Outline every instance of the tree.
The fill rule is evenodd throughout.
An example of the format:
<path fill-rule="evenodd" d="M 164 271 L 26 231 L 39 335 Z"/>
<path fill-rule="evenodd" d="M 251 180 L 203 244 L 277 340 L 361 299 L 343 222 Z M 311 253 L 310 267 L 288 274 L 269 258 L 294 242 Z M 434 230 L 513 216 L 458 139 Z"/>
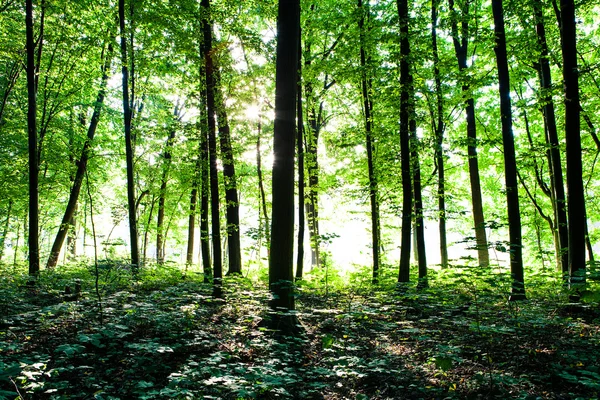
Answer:
<path fill-rule="evenodd" d="M 287 312 L 295 310 L 293 282 L 294 207 L 294 171 L 296 96 L 298 77 L 297 67 L 298 61 L 297 47 L 299 42 L 300 22 L 300 9 L 299 0 L 279 0 L 279 7 L 277 23 L 277 47 L 275 91 L 275 116 L 273 146 L 274 157 L 272 177 L 272 222 L 269 267 L 269 288 L 272 294 L 270 305 L 274 313 L 271 324 L 274 328 L 291 333 L 297 330 L 296 317 L 290 314 L 280 315 L 279 311 Z"/>
<path fill-rule="evenodd" d="M 432 122 L 435 139 L 435 166 L 438 176 L 438 189 L 437 193 L 438 199 L 439 229 L 440 245 L 441 267 L 448 268 L 448 252 L 446 228 L 446 204 L 445 181 L 444 150 L 443 152 L 444 132 L 445 128 L 444 123 L 444 103 L 441 78 L 440 73 L 440 63 L 437 40 L 438 7 L 441 0 L 432 0 L 431 13 L 431 32 L 432 44 L 433 70 L 435 82 L 436 100 L 436 113 L 432 112 Z"/>
<path fill-rule="evenodd" d="M 465 98 L 464 103 L 467 125 L 467 140 L 469 175 L 471 190 L 474 226 L 477 250 L 478 252 L 479 266 L 489 266 L 489 257 L 488 246 L 485 228 L 485 222 L 483 210 L 483 203 L 477 151 L 477 135 L 475 113 L 475 102 L 471 91 L 471 87 L 469 79 L 467 75 L 469 68 L 467 61 L 469 38 L 469 20 L 470 16 L 469 11 L 469 2 L 465 0 L 461 13 L 461 28 L 459 34 L 458 23 L 458 14 L 455 10 L 454 5 L 454 0 L 449 0 L 449 6 L 452 14 L 451 21 L 452 37 L 462 83 L 462 92 Z"/>
<path fill-rule="evenodd" d="M 533 4 L 536 23 L 536 30 L 540 52 L 538 69 L 541 89 L 541 97 L 540 102 L 543 114 L 546 133 L 546 140 L 549 147 L 550 169 L 552 188 L 553 206 L 555 217 L 555 227 L 558 232 L 558 244 L 557 261 L 565 279 L 568 273 L 568 231 L 566 203 L 559 141 L 555 115 L 554 102 L 552 96 L 552 82 L 548 47 L 543 12 L 543 3 L 539 0 L 535 0 Z"/>
<path fill-rule="evenodd" d="M 494 20 L 494 27 L 496 44 L 495 48 L 497 63 L 500 98 L 500 108 L 504 157 L 506 190 L 508 213 L 510 260 L 512 280 L 512 287 L 510 300 L 525 300 L 524 276 L 522 254 L 521 221 L 519 203 L 516 157 L 512 124 L 512 114 L 510 94 L 510 81 L 507 56 L 503 5 L 502 0 L 492 0 L 492 8 Z"/>
<path fill-rule="evenodd" d="M 566 154 L 567 167 L 568 235 L 569 270 L 570 286 L 574 291 L 573 300 L 578 300 L 580 290 L 586 280 L 585 252 L 586 218 L 584 189 L 582 175 L 582 155 L 580 127 L 580 111 L 576 29 L 575 10 L 574 0 L 561 0 L 563 73 L 564 87 L 565 117 Z"/>
<path fill-rule="evenodd" d="M 217 158 L 216 129 L 216 120 L 215 85 L 216 81 L 215 72 L 215 64 L 213 59 L 212 46 L 212 25 L 210 9 L 210 0 L 202 0 L 201 4 L 203 11 L 203 26 L 204 56 L 206 79 L 206 95 L 208 142 L 209 168 L 210 192 L 212 245 L 213 251 L 213 296 L 218 297 L 222 297 L 222 257 L 220 224 L 220 213 L 219 184 Z"/>
<path fill-rule="evenodd" d="M 106 92 L 106 87 L 108 80 L 108 74 L 112 59 L 113 48 L 112 43 L 112 37 L 103 51 L 101 56 L 102 64 L 101 71 L 102 75 L 100 89 L 97 96 L 87 133 L 87 137 L 82 149 L 80 158 L 76 163 L 77 167 L 66 208 L 49 256 L 46 268 L 52 268 L 56 266 L 62 246 L 71 226 L 71 222 L 77 209 L 77 205 L 86 172 L 91 149 L 100 118 Z"/>
<path fill-rule="evenodd" d="M 297 125 L 296 142 L 298 162 L 298 238 L 297 243 L 298 243 L 295 279 L 302 279 L 303 275 L 304 261 L 304 247 L 305 225 L 305 207 L 303 207 L 305 200 L 305 181 L 304 148 L 303 144 L 304 140 L 303 109 L 301 75 L 302 77 L 302 41 L 301 43 L 302 32 L 300 28 L 298 44 L 298 75 L 299 77 L 297 87 Z"/>
<path fill-rule="evenodd" d="M 140 266 L 138 239 L 136 204 L 134 171 L 134 150 L 132 132 L 132 115 L 133 93 L 130 97 L 129 80 L 129 75 L 127 39 L 128 36 L 125 27 L 125 0 L 119 0 L 118 7 L 120 31 L 121 62 L 122 66 L 122 86 L 125 140 L 126 154 L 127 182 L 128 216 L 130 240 L 131 262 L 133 270 L 136 271 Z M 133 7 L 131 9 L 133 14 Z"/>
<path fill-rule="evenodd" d="M 411 102 L 411 94 L 410 53 L 409 30 L 409 13 L 407 0 L 397 0 L 397 4 L 400 27 L 400 51 L 401 55 L 400 62 L 400 134 L 402 181 L 402 217 L 401 250 L 398 282 L 409 282 L 410 274 L 411 232 L 413 190 L 411 179 L 410 136 Z"/>
<path fill-rule="evenodd" d="M 369 18 L 370 14 L 368 0 L 363 9 L 363 5 L 362 0 L 358 0 L 359 19 L 358 23 L 359 27 L 360 45 L 361 82 L 366 144 L 369 184 L 369 193 L 371 212 L 372 258 L 373 262 L 372 269 L 372 279 L 373 283 L 377 283 L 379 279 L 380 261 L 380 220 L 377 178 L 375 173 L 374 156 L 375 147 L 372 128 L 373 122 L 372 84 L 372 80 L 368 75 L 368 62 L 371 58 L 367 56 L 366 45 L 365 15 Z"/>
<path fill-rule="evenodd" d="M 240 232 L 239 200 L 235 167 L 229 122 L 227 116 L 226 105 L 222 87 L 220 68 L 216 66 L 215 73 L 215 94 L 218 101 L 217 108 L 217 117 L 219 128 L 219 134 L 225 191 L 226 211 L 226 224 L 229 261 L 229 267 L 228 274 L 241 274 L 242 270 Z"/>
<path fill-rule="evenodd" d="M 36 46 L 34 42 L 33 0 L 26 0 L 26 29 L 27 77 L 28 107 L 27 116 L 28 138 L 29 170 L 29 233 L 28 237 L 29 255 L 29 274 L 32 280 L 39 272 L 39 197 L 38 192 L 39 178 L 38 174 L 39 162 L 37 124 L 37 75 L 39 71 L 39 56 L 42 52 L 43 36 L 43 22 L 44 2 L 42 2 L 42 12 L 39 44 L 37 45 L 38 55 L 38 62 L 36 66 L 35 55 Z"/>

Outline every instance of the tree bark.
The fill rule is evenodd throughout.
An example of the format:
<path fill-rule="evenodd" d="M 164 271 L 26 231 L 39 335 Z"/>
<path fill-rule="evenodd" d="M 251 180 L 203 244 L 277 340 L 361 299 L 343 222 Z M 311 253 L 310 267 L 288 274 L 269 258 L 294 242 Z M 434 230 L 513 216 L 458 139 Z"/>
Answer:
<path fill-rule="evenodd" d="M 277 25 L 277 38 L 275 114 L 273 146 L 274 157 L 272 177 L 272 223 L 269 268 L 269 288 L 273 296 L 269 304 L 273 312 L 271 319 L 271 327 L 287 333 L 297 332 L 298 328 L 296 316 L 287 312 L 295 310 L 293 279 L 294 211 L 294 158 L 296 129 L 295 125 L 298 73 L 297 68 L 300 25 L 300 7 L 299 0 L 279 0 L 279 7 Z"/>
<path fill-rule="evenodd" d="M 506 191 L 508 213 L 510 258 L 512 281 L 512 288 L 510 300 L 525 300 L 524 275 L 522 253 L 521 225 L 519 203 L 516 158 L 514 139 L 512 128 L 512 115 L 510 93 L 510 82 L 506 46 L 503 7 L 502 0 L 492 0 L 492 8 L 494 20 L 495 42 L 495 51 L 496 55 L 499 81 L 500 107 L 504 155 Z"/>
<path fill-rule="evenodd" d="M 39 274 L 40 265 L 39 258 L 39 200 L 38 187 L 39 177 L 37 125 L 37 86 L 35 58 L 35 54 L 33 10 L 33 0 L 26 0 L 26 33 L 27 75 L 28 105 L 27 119 L 28 135 L 29 171 L 29 233 L 28 237 L 29 267 L 30 281 L 33 285 L 35 277 Z"/>
<path fill-rule="evenodd" d="M 297 136 L 296 140 L 298 163 L 298 233 L 297 246 L 298 244 L 295 279 L 302 279 L 303 275 L 304 261 L 304 247 L 305 225 L 305 210 L 304 206 L 305 200 L 304 148 L 303 144 L 304 138 L 303 113 L 302 88 L 302 84 L 301 80 L 302 74 L 302 59 L 301 30 L 300 28 L 298 44 L 298 72 L 297 95 L 297 110 L 296 114 L 297 118 Z"/>
<path fill-rule="evenodd" d="M 580 109 L 576 38 L 575 4 L 573 0 L 561 0 L 562 43 L 564 92 L 565 96 L 565 126 L 566 142 L 568 222 L 568 253 L 570 286 L 573 291 L 571 300 L 579 300 L 580 292 L 586 281 L 585 248 L 586 215 L 584 189 L 582 175 L 582 154 L 580 130 Z"/>
<path fill-rule="evenodd" d="M 469 34 L 468 9 L 468 2 L 465 2 L 462 15 L 461 33 L 459 35 L 458 24 L 455 17 L 451 19 L 453 41 L 459 69 L 462 75 L 462 92 L 465 97 L 465 107 L 467 127 L 467 141 L 469 176 L 471 191 L 475 236 L 479 265 L 485 267 L 489 266 L 489 256 L 488 245 L 485 228 L 485 223 L 477 152 L 477 142 L 474 98 L 471 94 L 470 84 L 466 75 L 468 70 L 467 57 Z M 450 11 L 454 14 L 454 0 L 449 0 Z"/>
<path fill-rule="evenodd" d="M 400 64 L 400 83 L 401 87 L 400 102 L 400 130 L 402 193 L 403 200 L 402 211 L 401 251 L 398 281 L 402 283 L 409 282 L 410 278 L 411 227 L 412 217 L 412 202 L 413 198 L 411 176 L 410 141 L 410 87 L 411 83 L 410 74 L 410 64 L 409 19 L 408 4 L 407 0 L 397 0 L 397 4 L 400 27 L 400 51 L 401 55 Z"/>
<path fill-rule="evenodd" d="M 362 0 L 358 0 L 358 9 L 360 13 L 358 24 L 359 25 L 360 45 L 360 60 L 362 72 L 361 81 L 363 109 L 365 124 L 365 136 L 367 152 L 368 177 L 369 181 L 369 193 L 371 212 L 372 254 L 372 281 L 375 285 L 379 281 L 380 263 L 380 221 L 378 191 L 378 185 L 374 162 L 374 156 L 375 146 L 372 129 L 373 121 L 373 107 L 371 95 L 372 91 L 372 80 L 368 75 L 367 69 L 369 68 L 370 56 L 367 56 L 366 41 L 365 14 L 368 19 L 370 14 L 368 1 L 363 5 Z"/>
<path fill-rule="evenodd" d="M 125 0 L 119 0 L 118 6 L 121 42 L 122 84 L 125 141 L 126 153 L 127 183 L 128 213 L 132 271 L 137 272 L 140 266 L 139 259 L 138 237 L 135 188 L 134 171 L 134 151 L 131 128 L 132 118 L 132 108 L 130 102 L 129 77 L 127 39 L 127 34 L 125 30 Z"/>
<path fill-rule="evenodd" d="M 102 77 L 100 88 L 96 100 L 93 113 L 88 128 L 86 140 L 83 145 L 80 158 L 76 163 L 77 168 L 67 204 L 61 223 L 53 244 L 47 263 L 46 268 L 54 268 L 57 264 L 61 249 L 71 227 L 73 218 L 77 209 L 77 204 L 85 175 L 88 161 L 93 141 L 99 121 L 104 101 L 113 51 L 112 44 L 109 43 L 107 54 L 102 54 L 103 63 L 101 71 Z"/>
<path fill-rule="evenodd" d="M 565 280 L 568 273 L 568 230 L 566 202 L 559 141 L 555 115 L 554 103 L 552 97 L 552 85 L 548 46 L 546 37 L 543 13 L 543 5 L 541 0 L 534 1 L 534 13 L 536 20 L 536 29 L 538 42 L 541 52 L 539 59 L 539 75 L 542 94 L 541 102 L 546 132 L 547 143 L 549 147 L 551 180 L 554 194 L 554 205 L 556 222 L 555 226 L 558 231 L 559 247 L 559 253 L 556 255 Z"/>
<path fill-rule="evenodd" d="M 10 225 L 10 221 L 12 214 L 13 200 L 9 199 L 6 215 L 6 218 L 3 231 L 2 233 L 2 237 L 0 239 L 0 262 L 1 262 L 4 255 L 5 249 L 5 245 Z"/>
<path fill-rule="evenodd" d="M 434 124 L 436 151 L 435 149 L 435 165 L 438 175 L 438 189 L 437 193 L 438 199 L 438 211 L 439 221 L 438 226 L 440 242 L 440 247 L 441 267 L 444 269 L 448 267 L 448 256 L 446 226 L 445 183 L 445 173 L 443 145 L 445 128 L 443 119 L 444 105 L 440 71 L 440 64 L 437 39 L 438 6 L 440 0 L 432 0 L 431 19 L 432 50 L 433 56 L 433 66 L 435 82 L 437 114 L 437 118 Z"/>
<path fill-rule="evenodd" d="M 216 134 L 216 123 L 215 116 L 216 112 L 215 97 L 215 73 L 213 56 L 212 51 L 212 24 L 210 14 L 210 0 L 202 0 L 201 4 L 204 12 L 203 27 L 204 51 L 204 55 L 206 78 L 206 93 L 208 137 L 209 170 L 211 214 L 211 226 L 213 257 L 213 296 L 218 298 L 222 296 L 222 257 L 220 224 L 220 210 L 219 187 L 217 157 Z"/>
<path fill-rule="evenodd" d="M 163 264 L 165 256 L 165 241 L 166 233 L 164 230 L 164 221 L 166 197 L 169 172 L 172 161 L 172 155 L 171 151 L 174 143 L 176 132 L 174 128 L 169 133 L 169 134 L 165 144 L 165 149 L 163 155 L 163 170 L 161 178 L 161 184 L 159 194 L 157 220 L 157 225 L 156 258 L 158 264 Z M 174 109 L 174 118 L 177 119 L 179 115 L 179 107 L 177 104 Z"/>
<path fill-rule="evenodd" d="M 223 168 L 226 208 L 226 225 L 229 261 L 229 267 L 228 274 L 242 274 L 240 231 L 239 200 L 235 168 L 229 123 L 226 110 L 226 106 L 222 88 L 220 70 L 215 68 L 216 85 L 215 90 L 218 101 L 217 107 L 217 117 L 219 128 L 219 135 Z"/>

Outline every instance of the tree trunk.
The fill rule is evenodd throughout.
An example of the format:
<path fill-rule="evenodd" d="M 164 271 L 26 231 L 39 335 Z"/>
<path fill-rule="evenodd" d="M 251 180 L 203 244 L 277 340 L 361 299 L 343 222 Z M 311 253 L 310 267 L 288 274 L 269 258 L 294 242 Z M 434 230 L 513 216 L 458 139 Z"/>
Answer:
<path fill-rule="evenodd" d="M 26 0 L 26 37 L 27 71 L 28 109 L 27 116 L 28 138 L 29 168 L 29 232 L 28 241 L 30 281 L 33 285 L 35 277 L 39 274 L 40 265 L 39 260 L 39 217 L 38 172 L 39 169 L 38 158 L 37 119 L 37 81 L 36 76 L 37 68 L 35 64 L 35 53 L 33 11 L 33 0 Z M 39 45 L 43 45 L 41 39 Z"/>
<path fill-rule="evenodd" d="M 201 253 L 204 278 L 206 284 L 212 280 L 212 272 L 210 248 L 209 215 L 209 202 L 210 186 L 209 177 L 210 173 L 208 141 L 208 127 L 207 123 L 203 123 L 201 127 L 200 152 L 199 156 L 201 161 L 201 168 L 200 173 L 201 177 L 200 212 L 200 237 Z M 204 108 L 203 113 L 206 119 L 206 111 Z"/>
<path fill-rule="evenodd" d="M 298 74 L 297 68 L 300 25 L 300 7 L 299 0 L 279 0 L 279 7 L 277 25 L 276 88 L 275 103 L 275 114 L 273 148 L 274 156 L 272 179 L 272 224 L 269 269 L 269 288 L 273 296 L 269 305 L 273 311 L 270 327 L 288 333 L 298 332 L 297 317 L 293 314 L 282 315 L 281 311 L 287 312 L 295 310 L 293 279 L 294 211 L 294 160 L 296 127 L 295 123 Z"/>
<path fill-rule="evenodd" d="M 170 132 L 165 145 L 165 149 L 163 155 L 164 162 L 163 163 L 163 172 L 161 178 L 161 184 L 159 194 L 157 224 L 156 260 L 158 264 L 163 264 L 165 256 L 164 250 L 166 233 L 164 230 L 164 219 L 167 188 L 170 167 L 172 162 L 172 155 L 171 151 L 173 147 L 176 132 L 174 127 Z M 174 109 L 174 117 L 176 120 L 179 116 L 179 107 L 177 104 Z"/>
<path fill-rule="evenodd" d="M 193 262 L 193 256 L 195 241 L 195 231 L 196 213 L 197 195 L 198 191 L 196 182 L 191 192 L 190 197 L 190 202 L 188 222 L 188 235 L 186 255 L 186 267 L 192 266 Z"/>
<path fill-rule="evenodd" d="M 401 55 L 400 64 L 400 83 L 401 87 L 400 104 L 400 135 L 401 157 L 401 169 L 403 197 L 402 216 L 401 250 L 398 282 L 409 282 L 410 278 L 411 227 L 412 217 L 412 202 L 413 198 L 412 193 L 410 147 L 410 128 L 409 124 L 411 108 L 410 103 L 410 87 L 411 83 L 410 70 L 409 16 L 407 0 L 397 0 L 397 4 L 400 27 L 400 51 Z"/>
<path fill-rule="evenodd" d="M 312 81 L 306 80 L 304 87 L 305 87 L 308 129 L 305 133 L 306 144 L 305 159 L 308 177 L 308 185 L 307 198 L 304 202 L 305 209 L 308 222 L 311 251 L 311 260 L 312 268 L 317 268 L 320 264 L 320 254 L 319 211 L 318 201 L 319 199 L 319 175 L 318 152 L 318 143 L 321 126 L 320 115 L 316 109 L 316 104 L 317 100 L 314 93 L 314 85 Z M 305 53 L 305 67 L 309 68 L 312 64 L 311 43 L 307 39 Z M 314 3 L 311 7 L 311 11 L 314 11 Z"/>
<path fill-rule="evenodd" d="M 270 245 L 270 225 L 269 218 L 267 210 L 266 197 L 264 186 L 264 182 L 262 172 L 261 146 L 261 139 L 262 125 L 261 120 L 262 116 L 260 114 L 257 129 L 256 155 L 258 186 L 259 186 L 260 198 L 261 207 L 265 223 L 264 228 L 266 241 L 269 247 Z"/>
<path fill-rule="evenodd" d="M 522 253 L 521 222 L 520 217 L 516 157 L 512 125 L 512 115 L 510 93 L 510 83 L 505 36 L 503 7 L 502 0 L 492 0 L 492 8 L 494 19 L 495 40 L 496 44 L 495 49 L 499 81 L 500 105 L 504 154 L 506 190 L 508 214 L 510 250 L 510 258 L 512 281 L 512 288 L 510 300 L 525 300 L 524 275 Z"/>
<path fill-rule="evenodd" d="M 303 205 L 305 202 L 305 185 L 304 162 L 304 149 L 303 145 L 304 137 L 303 114 L 302 89 L 301 76 L 302 78 L 302 59 L 301 30 L 300 28 L 298 44 L 298 72 L 297 95 L 297 110 L 296 114 L 297 118 L 297 136 L 296 141 L 298 161 L 298 235 L 297 243 L 298 245 L 296 268 L 296 279 L 302 279 L 303 275 L 304 257 L 305 216 L 305 209 Z"/>
<path fill-rule="evenodd" d="M 217 109 L 217 116 L 219 128 L 219 135 L 223 168 L 226 208 L 226 223 L 229 269 L 227 274 L 241 274 L 242 270 L 240 232 L 239 202 L 235 169 L 229 122 L 227 117 L 226 106 L 221 83 L 220 71 L 217 67 L 215 70 L 216 82 L 215 92 L 218 100 Z"/>
<path fill-rule="evenodd" d="M 132 271 L 137 272 L 140 266 L 139 259 L 138 236 L 137 224 L 135 187 L 134 172 L 134 152 L 131 129 L 132 115 L 132 110 L 130 102 L 128 61 L 127 36 L 125 29 L 125 0 L 119 0 L 118 6 L 121 42 L 122 84 L 125 140 L 126 154 L 127 184 L 128 211 L 130 242 Z"/>
<path fill-rule="evenodd" d="M 107 54 L 102 54 L 103 63 L 102 68 L 102 79 L 91 120 L 88 128 L 86 140 L 83 145 L 80 158 L 76 163 L 77 168 L 67 204 L 60 226 L 51 249 L 46 268 L 54 268 L 57 264 L 60 252 L 65 239 L 73 226 L 72 222 L 77 209 L 78 200 L 87 168 L 88 161 L 91 148 L 100 117 L 106 92 L 106 88 L 112 59 L 112 44 L 109 44 Z"/>
<path fill-rule="evenodd" d="M 479 265 L 485 267 L 489 266 L 489 254 L 485 226 L 479 169 L 478 165 L 475 110 L 475 105 L 468 80 L 466 76 L 468 68 L 467 59 L 469 26 L 468 19 L 468 2 L 465 2 L 462 18 L 461 34 L 459 36 L 457 19 L 452 17 L 452 32 L 454 47 L 459 69 L 462 75 L 462 93 L 466 97 L 465 104 L 465 108 L 467 124 L 467 142 L 469 175 L 471 190 L 476 246 L 478 255 Z M 449 0 L 450 11 L 454 13 L 454 0 Z"/>
<path fill-rule="evenodd" d="M 216 112 L 215 99 L 215 80 L 214 61 L 211 54 L 212 48 L 212 24 L 210 14 L 210 0 L 202 0 L 202 5 L 204 12 L 203 28 L 204 50 L 204 56 L 206 72 L 206 93 L 208 132 L 208 148 L 210 171 L 209 175 L 210 181 L 211 223 L 211 228 L 213 252 L 213 296 L 218 298 L 222 296 L 222 258 L 220 224 L 220 217 L 219 215 L 220 207 L 217 155 L 216 136 L 216 123 L 215 116 Z"/>
<path fill-rule="evenodd" d="M 568 250 L 570 286 L 573 291 L 572 300 L 579 300 L 580 292 L 586 281 L 585 248 L 586 215 L 584 189 L 582 175 L 582 153 L 580 131 L 580 112 L 579 89 L 577 62 L 575 5 L 573 0 L 561 0 L 562 42 L 563 72 L 565 99 L 565 120 L 567 175 L 568 192 L 567 196 L 568 208 Z"/>
<path fill-rule="evenodd" d="M 427 274 L 427 269 L 426 252 L 424 228 L 423 206 L 422 195 L 420 165 L 418 150 L 418 140 L 416 132 L 417 128 L 414 109 L 415 103 L 413 81 L 412 74 L 410 74 L 411 108 L 410 130 L 411 134 L 411 150 L 412 174 L 414 191 L 413 193 L 414 201 L 415 223 L 415 231 L 419 281 L 418 288 L 428 287 Z"/>
<path fill-rule="evenodd" d="M 539 71 L 540 83 L 542 94 L 541 102 L 546 132 L 547 143 L 549 147 L 551 179 L 554 193 L 554 204 L 556 224 L 555 224 L 558 231 L 559 245 L 559 252 L 557 256 L 565 280 L 568 273 L 568 232 L 567 215 L 563 176 L 560 152 L 560 146 L 558 136 L 552 92 L 551 70 L 549 60 L 549 52 L 546 37 L 544 20 L 543 15 L 543 4 L 541 0 L 534 1 L 534 12 L 536 20 L 536 27 L 538 42 L 541 52 L 539 59 Z"/>
<path fill-rule="evenodd" d="M 9 199 L 6 215 L 6 220 L 4 226 L 4 228 L 2 233 L 2 237 L 0 239 L 0 262 L 1 262 L 4 255 L 6 239 L 7 237 L 10 225 L 10 219 L 12 215 L 13 200 Z"/>
<path fill-rule="evenodd" d="M 371 210 L 372 253 L 372 281 L 375 285 L 379 281 L 380 259 L 380 219 L 379 210 L 378 187 L 374 164 L 374 158 L 375 144 L 373 138 L 372 126 L 373 122 L 373 106 L 371 97 L 372 89 L 372 80 L 368 75 L 367 68 L 369 68 L 370 56 L 367 56 L 366 46 L 365 13 L 369 19 L 370 15 L 368 0 L 364 6 L 364 11 L 362 0 L 358 0 L 358 9 L 361 14 L 358 21 L 360 38 L 360 60 L 362 72 L 361 79 L 362 94 L 366 141 L 369 187 L 369 194 Z"/>
<path fill-rule="evenodd" d="M 436 149 L 435 152 L 435 165 L 437 169 L 438 177 L 438 190 L 437 192 L 438 200 L 439 231 L 440 245 L 441 267 L 444 269 L 448 267 L 448 256 L 446 226 L 445 186 L 445 171 L 443 146 L 445 126 L 443 120 L 444 107 L 443 96 L 440 72 L 440 63 L 437 42 L 437 32 L 438 10 L 439 0 L 432 0 L 431 19 L 432 48 L 433 56 L 433 66 L 435 81 L 436 94 L 437 116 L 436 122 L 434 122 L 435 138 Z"/>

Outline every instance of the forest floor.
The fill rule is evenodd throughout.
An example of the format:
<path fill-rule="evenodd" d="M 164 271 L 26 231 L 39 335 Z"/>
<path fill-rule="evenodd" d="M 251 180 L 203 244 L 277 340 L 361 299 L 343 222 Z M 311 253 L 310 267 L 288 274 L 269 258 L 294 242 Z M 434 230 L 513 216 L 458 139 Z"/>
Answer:
<path fill-rule="evenodd" d="M 597 303 L 571 304 L 548 288 L 532 293 L 527 301 L 509 304 L 501 289 L 479 285 L 460 277 L 451 282 L 432 281 L 429 289 L 406 288 L 402 291 L 367 285 L 325 289 L 307 284 L 301 285 L 297 301 L 298 317 L 305 333 L 294 338 L 276 336 L 260 322 L 268 316 L 265 285 L 242 279 L 226 279 L 224 300 L 211 298 L 211 287 L 190 276 L 183 280 L 179 270 L 167 276 L 150 272 L 133 284 L 126 275 L 103 275 L 100 308 L 93 279 L 82 277 L 82 294 L 78 297 L 63 294 L 65 283 L 72 286 L 79 273 L 53 272 L 42 278 L 34 289 L 24 286 L 24 276 L 3 271 L 0 275 L 0 399 L 268 399 L 285 398 L 308 399 L 594 399 L 600 396 L 600 310 Z"/>

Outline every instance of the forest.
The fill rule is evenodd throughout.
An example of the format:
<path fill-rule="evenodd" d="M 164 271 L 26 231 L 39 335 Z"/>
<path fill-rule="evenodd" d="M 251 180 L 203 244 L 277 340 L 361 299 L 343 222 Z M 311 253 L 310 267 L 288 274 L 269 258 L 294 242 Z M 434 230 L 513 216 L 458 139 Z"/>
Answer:
<path fill-rule="evenodd" d="M 600 397 L 600 271 L 594 255 L 600 250 L 600 202 L 596 202 L 600 148 L 600 4 L 594 0 L 109 0 L 0 0 L 0 399 L 592 399 Z"/>

